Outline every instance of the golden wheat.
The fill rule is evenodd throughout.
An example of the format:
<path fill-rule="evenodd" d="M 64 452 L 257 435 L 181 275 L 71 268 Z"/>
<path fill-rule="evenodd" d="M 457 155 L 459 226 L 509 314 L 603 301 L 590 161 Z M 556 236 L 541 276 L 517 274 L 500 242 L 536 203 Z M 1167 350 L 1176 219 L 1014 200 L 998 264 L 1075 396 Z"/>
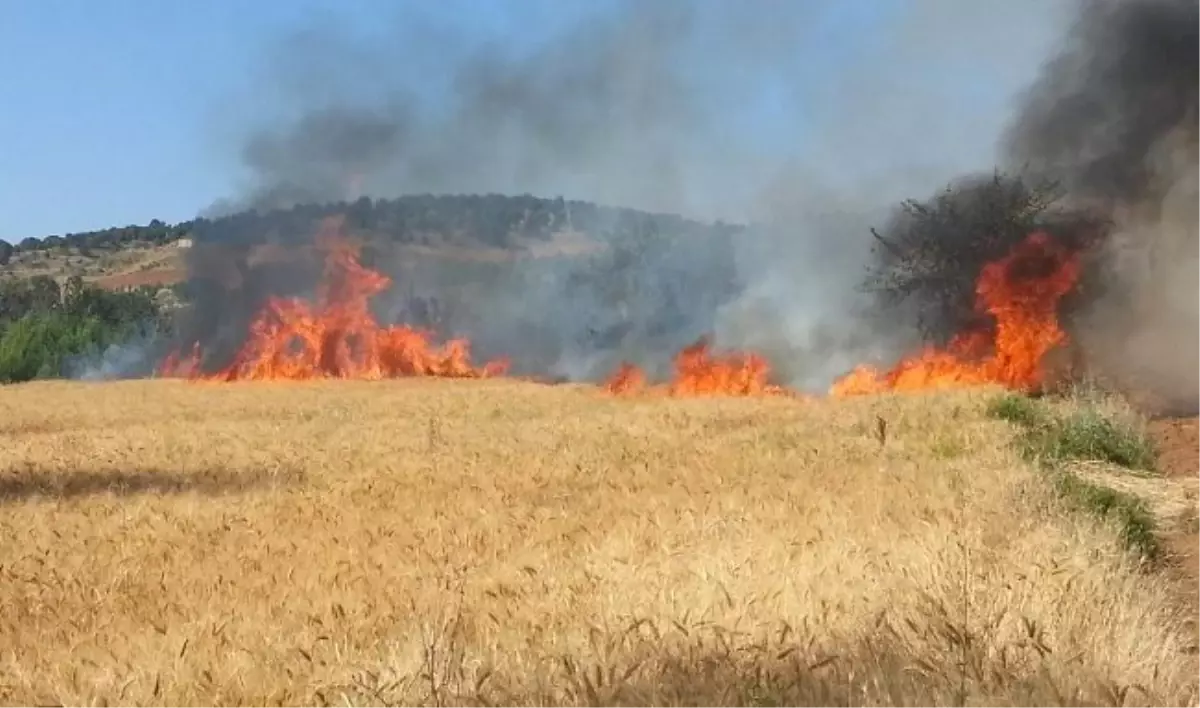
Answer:
<path fill-rule="evenodd" d="M 1055 703 L 1195 704 L 1198 666 L 1187 607 L 1165 577 L 1135 568 L 1108 526 L 1061 510 L 1041 478 L 1011 451 L 1009 427 L 982 414 L 988 392 L 808 403 L 785 400 L 617 400 L 586 387 L 552 387 L 501 381 L 210 385 L 146 381 L 102 384 L 40 383 L 0 389 L 0 701 L 7 703 L 129 704 L 400 703 L 730 704 Z"/>

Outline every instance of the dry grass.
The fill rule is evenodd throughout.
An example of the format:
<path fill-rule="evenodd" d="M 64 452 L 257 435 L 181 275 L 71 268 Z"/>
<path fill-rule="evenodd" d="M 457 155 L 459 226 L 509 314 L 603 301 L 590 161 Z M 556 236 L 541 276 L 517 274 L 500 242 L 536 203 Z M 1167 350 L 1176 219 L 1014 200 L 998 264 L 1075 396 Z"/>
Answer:
<path fill-rule="evenodd" d="M 78 274 L 86 281 L 105 287 L 120 287 L 144 284 L 168 284 L 178 281 L 183 273 L 182 252 L 175 244 L 157 245 L 138 243 L 111 249 L 96 249 L 85 255 L 75 248 L 65 247 L 17 253 L 9 264 L 0 267 L 0 278 L 28 278 L 41 275 L 61 281 Z"/>
<path fill-rule="evenodd" d="M 845 704 L 1196 704 L 1197 662 L 1189 612 L 1166 577 L 1137 568 L 1108 525 L 1063 510 L 1039 472 L 1013 451 L 1013 427 L 984 415 L 990 391 L 944 397 L 885 397 L 816 405 L 784 400 L 613 400 L 591 389 L 494 382 L 209 386 L 160 381 L 113 384 L 40 383 L 0 389 L 0 701 L 5 703 L 240 704 L 288 703 Z"/>

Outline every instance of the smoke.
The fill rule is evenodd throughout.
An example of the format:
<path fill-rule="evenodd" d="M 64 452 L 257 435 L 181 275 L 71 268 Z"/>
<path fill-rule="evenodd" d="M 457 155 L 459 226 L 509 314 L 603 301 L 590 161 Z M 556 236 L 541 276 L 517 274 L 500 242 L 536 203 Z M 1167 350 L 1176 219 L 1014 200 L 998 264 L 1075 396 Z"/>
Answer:
<path fill-rule="evenodd" d="M 1155 406 L 1195 410 L 1200 389 L 1200 333 L 1197 192 L 1200 61 L 1200 5 L 1194 0 L 1135 0 L 1081 3 L 1078 19 L 1059 52 L 1049 62 L 1027 95 L 1004 141 L 1009 162 L 1038 175 L 1059 181 L 1072 201 L 1110 219 L 1113 226 L 1101 257 L 1104 295 L 1091 303 L 1078 326 L 1080 341 L 1100 372 L 1156 399 Z"/>
<path fill-rule="evenodd" d="M 447 335 L 469 335 L 483 352 L 512 355 L 519 370 L 592 379 L 623 358 L 660 368 L 682 343 L 713 330 L 718 346 L 758 348 L 773 362 L 784 382 L 815 389 L 862 360 L 891 357 L 915 343 L 912 312 L 880 312 L 857 288 L 872 257 L 869 228 L 886 220 L 895 204 L 999 163 L 1062 181 L 1072 201 L 1109 213 L 1118 226 L 1111 250 L 1125 321 L 1146 331 L 1094 326 L 1144 353 L 1113 358 L 1139 361 L 1195 311 L 1195 5 L 1182 2 L 1078 3 L 1024 0 L 983 4 L 943 0 L 871 4 L 761 0 L 751 9 L 738 2 L 627 1 L 582 5 L 522 3 L 504 28 L 487 37 L 414 5 L 373 33 L 324 21 L 283 41 L 253 88 L 265 115 L 238 148 L 246 183 L 238 196 L 209 208 L 209 216 L 252 210 L 235 220 L 213 221 L 190 256 L 196 306 L 185 332 L 228 353 L 268 295 L 307 292 L 319 271 L 311 258 L 247 266 L 252 244 L 265 238 L 255 212 L 291 207 L 299 225 L 311 203 L 418 193 L 532 193 L 750 224 L 717 237 L 654 242 L 655 232 L 641 230 L 641 243 L 607 243 L 607 252 L 589 258 L 517 259 L 508 271 L 466 285 L 455 265 L 380 260 L 405 294 L 380 306 L 390 319 L 404 314 L 404 298 L 472 293 L 442 319 Z M 1118 262 L 1125 241 L 1162 243 L 1143 277 Z M 603 240 L 629 231 L 628 224 L 594 223 L 586 231 Z M 276 233 L 271 238 L 304 244 L 312 223 Z M 1197 361 L 1181 342 L 1181 364 L 1161 367 L 1174 375 Z M 1080 19 L 1069 33 L 1062 31 L 1076 8 Z"/>
<path fill-rule="evenodd" d="M 1197 58 L 1198 3 L 1190 0 L 1127 0 L 1123 2 L 1081 2 L 1078 17 L 1063 46 L 1049 62 L 1025 97 L 1019 114 L 1004 139 L 1012 162 L 1026 164 L 1030 170 L 1058 178 L 1072 195 L 1112 206 L 1127 206 L 1162 197 L 1182 164 L 1170 164 L 1170 155 L 1178 150 L 1194 157 L 1195 145 L 1167 144 L 1176 132 L 1189 133 L 1194 141 L 1197 122 L 1197 85 L 1200 80 Z"/>
<path fill-rule="evenodd" d="M 103 349 L 70 357 L 64 362 L 63 371 L 68 378 L 87 381 L 96 381 L 135 378 L 142 378 L 154 370 L 158 363 L 155 359 L 161 342 L 156 332 L 150 327 L 143 327 L 140 331 L 123 343 L 109 345 Z"/>

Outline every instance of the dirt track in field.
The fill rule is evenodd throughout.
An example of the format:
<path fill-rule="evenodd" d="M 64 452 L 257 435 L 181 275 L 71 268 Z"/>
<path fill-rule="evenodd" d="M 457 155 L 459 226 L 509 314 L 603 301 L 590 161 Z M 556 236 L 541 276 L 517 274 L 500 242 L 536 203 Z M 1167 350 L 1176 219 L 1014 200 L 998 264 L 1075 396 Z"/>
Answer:
<path fill-rule="evenodd" d="M 1168 477 L 1183 478 L 1196 478 L 1200 473 L 1200 418 L 1171 418 L 1155 420 L 1150 425 L 1150 432 L 1158 450 L 1160 470 Z M 1167 546 L 1190 581 L 1195 603 L 1200 609 L 1200 529 L 1193 527 L 1185 532 L 1172 535 L 1164 539 Z"/>

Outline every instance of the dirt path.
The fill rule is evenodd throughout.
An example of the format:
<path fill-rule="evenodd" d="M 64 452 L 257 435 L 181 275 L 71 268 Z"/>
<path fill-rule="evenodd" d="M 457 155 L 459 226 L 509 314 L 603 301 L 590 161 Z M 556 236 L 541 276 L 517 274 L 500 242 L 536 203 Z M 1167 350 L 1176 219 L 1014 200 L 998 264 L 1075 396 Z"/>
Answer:
<path fill-rule="evenodd" d="M 1167 418 L 1151 421 L 1150 431 L 1159 452 L 1159 465 L 1168 480 L 1200 480 L 1200 415 L 1190 418 Z M 1172 572 L 1181 577 L 1184 592 L 1188 593 L 1196 616 L 1200 619 L 1200 523 L 1192 521 L 1174 527 L 1164 540 L 1169 555 Z M 1200 506 L 1200 498 L 1196 498 L 1194 502 Z M 1183 503 L 1190 503 L 1190 493 L 1187 499 Z"/>
<path fill-rule="evenodd" d="M 1194 476 L 1200 473 L 1200 418 L 1169 418 L 1151 421 L 1150 432 L 1159 450 L 1159 459 L 1160 465 L 1167 476 Z"/>

